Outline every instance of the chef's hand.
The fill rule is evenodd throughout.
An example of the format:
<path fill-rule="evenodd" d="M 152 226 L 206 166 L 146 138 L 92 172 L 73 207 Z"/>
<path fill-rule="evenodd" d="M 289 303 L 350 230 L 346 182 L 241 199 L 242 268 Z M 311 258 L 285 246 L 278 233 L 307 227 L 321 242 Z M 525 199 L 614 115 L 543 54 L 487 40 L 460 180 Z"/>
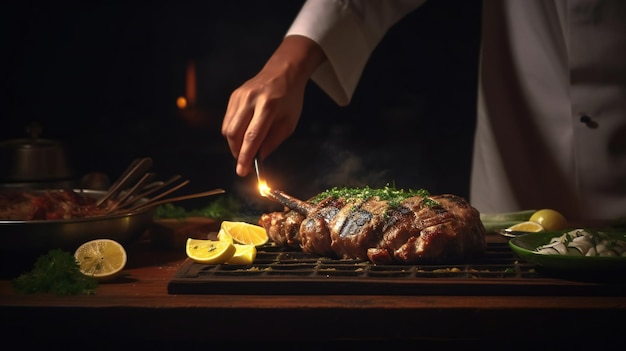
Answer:
<path fill-rule="evenodd" d="M 231 94 L 222 125 L 222 134 L 226 138 L 233 156 L 237 159 L 236 173 L 240 176 L 246 176 L 250 171 L 253 160 L 257 153 L 263 158 L 272 152 L 295 131 L 302 109 L 305 87 L 312 73 L 326 58 L 320 46 L 310 39 L 300 36 L 287 36 L 283 41 L 258 74 L 246 82 Z"/>

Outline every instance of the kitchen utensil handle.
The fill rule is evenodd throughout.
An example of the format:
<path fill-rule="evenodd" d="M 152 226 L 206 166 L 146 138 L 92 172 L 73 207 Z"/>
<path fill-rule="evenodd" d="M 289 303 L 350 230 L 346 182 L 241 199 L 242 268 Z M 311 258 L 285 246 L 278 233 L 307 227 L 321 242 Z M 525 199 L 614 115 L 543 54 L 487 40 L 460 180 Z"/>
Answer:
<path fill-rule="evenodd" d="M 100 206 L 108 200 L 116 195 L 120 191 L 129 184 L 147 171 L 152 165 L 152 158 L 141 158 L 133 161 L 129 167 L 125 171 L 119 179 L 112 185 L 107 193 L 101 198 L 97 201 L 96 205 Z"/>

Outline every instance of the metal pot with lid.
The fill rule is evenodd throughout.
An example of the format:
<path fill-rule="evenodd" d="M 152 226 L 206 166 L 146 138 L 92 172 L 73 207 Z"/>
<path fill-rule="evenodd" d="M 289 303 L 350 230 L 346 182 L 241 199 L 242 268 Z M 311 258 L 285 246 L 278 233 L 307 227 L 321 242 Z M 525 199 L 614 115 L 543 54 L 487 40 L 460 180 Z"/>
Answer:
<path fill-rule="evenodd" d="M 62 142 L 39 137 L 42 131 L 41 125 L 33 123 L 27 127 L 28 138 L 12 139 L 0 142 L 0 181 L 3 187 L 29 187 L 36 188 L 72 185 L 72 179 L 75 175 L 68 152 Z"/>

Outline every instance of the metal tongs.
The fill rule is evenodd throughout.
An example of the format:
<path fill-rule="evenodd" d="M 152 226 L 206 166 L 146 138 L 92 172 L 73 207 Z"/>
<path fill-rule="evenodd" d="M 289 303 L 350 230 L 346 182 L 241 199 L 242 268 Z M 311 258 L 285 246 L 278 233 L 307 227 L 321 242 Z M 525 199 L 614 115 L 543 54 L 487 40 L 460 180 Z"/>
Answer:
<path fill-rule="evenodd" d="M 100 206 L 106 202 L 107 200 L 114 199 L 131 184 L 139 178 L 145 175 L 147 171 L 152 165 L 152 158 L 141 158 L 139 159 L 135 159 L 122 174 L 118 180 L 114 183 L 111 186 L 105 195 L 97 201 L 96 206 Z"/>
<path fill-rule="evenodd" d="M 179 175 L 175 175 L 166 181 L 153 181 L 155 174 L 147 172 L 152 165 L 152 158 L 140 158 L 134 160 L 115 183 L 111 186 L 105 195 L 97 201 L 96 205 L 103 208 L 107 214 L 123 211 L 128 212 L 135 212 L 139 211 L 162 204 L 224 193 L 224 189 L 216 189 L 204 192 L 170 198 L 164 198 L 188 184 L 190 180 L 182 180 L 179 184 L 174 184 L 183 178 Z M 154 195 L 156 192 L 161 192 L 160 194 Z M 154 196 L 148 198 L 149 194 Z"/>

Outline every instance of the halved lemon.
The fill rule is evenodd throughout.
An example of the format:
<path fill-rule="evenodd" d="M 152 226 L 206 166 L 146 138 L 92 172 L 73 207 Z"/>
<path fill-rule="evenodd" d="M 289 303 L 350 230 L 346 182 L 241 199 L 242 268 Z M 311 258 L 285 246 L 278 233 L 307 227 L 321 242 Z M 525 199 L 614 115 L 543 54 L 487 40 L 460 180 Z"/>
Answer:
<path fill-rule="evenodd" d="M 541 209 L 532 214 L 529 220 L 535 222 L 539 223 L 547 231 L 556 231 L 564 229 L 568 227 L 568 222 L 564 216 L 559 212 L 555 210 L 551 209 Z"/>
<path fill-rule="evenodd" d="M 541 232 L 545 231 L 544 227 L 540 224 L 536 222 L 532 221 L 525 221 L 513 225 L 507 228 L 507 229 L 511 231 L 532 232 Z"/>
<path fill-rule="evenodd" d="M 117 277 L 124 268 L 127 262 L 127 254 L 123 246 L 116 241 L 109 239 L 97 239 L 87 242 L 78 247 L 73 255 L 79 264 L 79 270 L 85 275 L 94 277 L 99 281 L 106 281 Z"/>
<path fill-rule="evenodd" d="M 234 244 L 236 249 L 235 253 L 232 258 L 226 261 L 226 264 L 251 264 L 255 261 L 257 251 L 256 246 L 252 245 Z"/>
<path fill-rule="evenodd" d="M 222 230 L 233 238 L 234 242 L 239 244 L 260 246 L 266 243 L 269 239 L 267 233 L 263 227 L 245 222 L 223 221 L 220 228 Z"/>
<path fill-rule="evenodd" d="M 196 262 L 206 264 L 218 264 L 223 263 L 232 258 L 235 253 L 236 249 L 233 243 L 223 240 L 214 241 L 214 240 L 188 238 L 186 244 L 186 253 L 188 257 Z"/>

